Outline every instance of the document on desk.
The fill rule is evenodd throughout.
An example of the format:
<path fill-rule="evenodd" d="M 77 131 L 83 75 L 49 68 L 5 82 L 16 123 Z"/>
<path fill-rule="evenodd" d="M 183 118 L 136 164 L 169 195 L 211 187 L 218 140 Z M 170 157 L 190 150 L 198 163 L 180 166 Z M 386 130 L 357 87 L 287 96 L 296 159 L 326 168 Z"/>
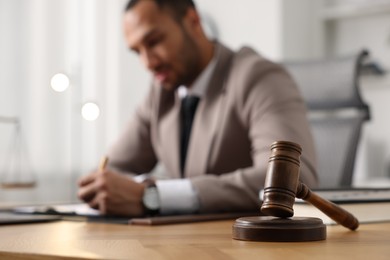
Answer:
<path fill-rule="evenodd" d="M 99 222 L 106 223 L 129 224 L 130 219 L 127 217 L 107 216 L 99 214 L 99 211 L 91 208 L 86 204 L 82 203 L 77 203 L 75 204 L 62 204 L 42 206 L 27 206 L 14 208 L 13 212 L 17 214 L 40 215 L 49 215 L 60 216 L 62 220 L 77 221 Z"/>
<path fill-rule="evenodd" d="M 56 221 L 62 219 L 58 216 L 54 216 L 38 215 L 25 215 L 17 214 L 10 212 L 0 212 L 0 225 L 19 224 L 26 224 L 47 222 Z"/>
<path fill-rule="evenodd" d="M 85 217 L 94 216 L 100 216 L 99 211 L 91 208 L 86 204 L 80 203 L 77 204 L 65 204 L 37 206 L 30 206 L 18 207 L 14 209 L 15 214 L 16 213 L 33 214 L 38 214 L 59 215 L 68 215 L 87 216 Z"/>
<path fill-rule="evenodd" d="M 321 189 L 313 190 L 316 194 L 326 199 L 336 203 L 353 203 L 374 202 L 390 202 L 390 188 L 377 188 L 379 189 L 371 188 L 352 188 L 350 189 Z"/>
<path fill-rule="evenodd" d="M 329 200 L 338 205 L 352 214 L 358 219 L 360 223 L 386 222 L 390 221 L 390 189 L 383 188 L 379 189 L 367 188 L 354 188 L 356 189 L 313 190 L 316 194 L 325 199 Z M 332 219 L 313 206 L 301 200 L 297 199 L 293 207 L 294 209 L 294 216 L 315 217 L 321 218 L 325 224 L 337 224 Z"/>
<path fill-rule="evenodd" d="M 233 219 L 246 216 L 255 216 L 261 214 L 258 212 L 254 212 L 250 213 L 246 212 L 224 213 L 206 214 L 181 215 L 159 216 L 139 218 L 133 218 L 110 216 L 103 216 L 99 214 L 99 211 L 91 208 L 86 204 L 81 203 L 79 204 L 68 204 L 44 206 L 28 206 L 15 208 L 13 212 L 21 214 L 33 214 L 56 215 L 65 216 L 67 220 L 81 220 L 95 222 L 141 225 L 161 225 L 209 221 Z M 76 217 L 82 217 L 81 219 Z"/>

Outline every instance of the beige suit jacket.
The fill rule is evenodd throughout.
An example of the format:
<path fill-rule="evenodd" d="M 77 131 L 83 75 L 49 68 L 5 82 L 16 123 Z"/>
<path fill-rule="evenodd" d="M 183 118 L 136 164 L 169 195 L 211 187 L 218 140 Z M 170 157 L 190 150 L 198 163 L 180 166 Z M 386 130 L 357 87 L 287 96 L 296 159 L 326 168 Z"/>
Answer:
<path fill-rule="evenodd" d="M 217 42 L 221 52 L 220 58 L 217 62 L 214 74 L 211 78 L 205 97 L 200 101 L 194 120 L 187 155 L 184 177 L 189 178 L 199 196 L 201 212 L 239 211 L 259 210 L 258 192 L 263 187 L 270 153 L 270 146 L 274 141 L 283 140 L 299 143 L 303 149 L 301 160 L 301 179 L 311 187 L 317 184 L 314 146 L 306 115 L 305 105 L 297 88 L 293 81 L 283 68 L 261 57 L 249 48 L 243 48 L 235 53 Z M 179 156 L 180 146 L 180 128 L 179 115 L 181 102 L 176 92 L 167 92 L 159 86 L 154 85 L 119 139 L 113 146 L 109 153 L 112 166 L 124 171 L 138 174 L 151 171 L 158 162 L 162 163 L 170 178 L 180 178 Z"/>

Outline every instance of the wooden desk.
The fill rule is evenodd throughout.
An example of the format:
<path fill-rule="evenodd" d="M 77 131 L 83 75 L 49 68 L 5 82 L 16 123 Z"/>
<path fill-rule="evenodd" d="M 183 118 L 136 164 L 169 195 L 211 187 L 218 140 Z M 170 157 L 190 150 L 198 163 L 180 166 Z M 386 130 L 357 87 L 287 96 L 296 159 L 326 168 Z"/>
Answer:
<path fill-rule="evenodd" d="M 203 260 L 212 259 L 237 259 L 241 260 L 258 259 L 355 259 L 389 259 L 390 251 L 390 223 L 372 224 L 362 225 L 355 233 L 339 226 L 328 226 L 328 237 L 326 241 L 295 243 L 244 242 L 231 239 L 232 221 L 221 221 L 160 226 L 129 226 L 125 225 L 61 221 L 43 224 L 4 226 L 0 226 L 0 259 L 79 259 L 83 258 L 100 259 L 144 259 L 148 260 L 163 259 L 199 259 Z"/>

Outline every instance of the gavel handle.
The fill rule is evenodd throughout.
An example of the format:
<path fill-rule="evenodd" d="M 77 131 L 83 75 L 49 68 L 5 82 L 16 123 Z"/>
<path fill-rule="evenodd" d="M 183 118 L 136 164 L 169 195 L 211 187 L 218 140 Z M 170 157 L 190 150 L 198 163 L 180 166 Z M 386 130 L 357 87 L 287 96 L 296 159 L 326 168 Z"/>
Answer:
<path fill-rule="evenodd" d="M 359 222 L 352 214 L 333 203 L 327 200 L 322 198 L 313 192 L 304 184 L 300 183 L 298 187 L 296 197 L 304 200 L 310 203 L 320 210 L 336 222 L 352 230 L 356 230 L 359 226 Z"/>

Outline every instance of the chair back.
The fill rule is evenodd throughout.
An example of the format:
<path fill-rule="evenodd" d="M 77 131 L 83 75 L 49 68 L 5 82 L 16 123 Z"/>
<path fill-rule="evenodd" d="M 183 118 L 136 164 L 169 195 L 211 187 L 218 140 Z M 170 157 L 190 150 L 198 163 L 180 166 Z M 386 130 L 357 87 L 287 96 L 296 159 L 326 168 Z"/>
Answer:
<path fill-rule="evenodd" d="M 364 59 L 368 56 L 368 52 L 364 50 L 357 55 L 339 58 L 298 62 L 286 62 L 284 65 L 292 76 L 299 87 L 307 105 L 309 113 L 309 118 L 316 147 L 318 160 L 318 169 L 319 184 L 320 188 L 331 188 L 350 187 L 352 184 L 355 161 L 363 122 L 370 119 L 370 113 L 368 105 L 362 100 L 359 89 L 359 78 L 362 68 Z"/>

